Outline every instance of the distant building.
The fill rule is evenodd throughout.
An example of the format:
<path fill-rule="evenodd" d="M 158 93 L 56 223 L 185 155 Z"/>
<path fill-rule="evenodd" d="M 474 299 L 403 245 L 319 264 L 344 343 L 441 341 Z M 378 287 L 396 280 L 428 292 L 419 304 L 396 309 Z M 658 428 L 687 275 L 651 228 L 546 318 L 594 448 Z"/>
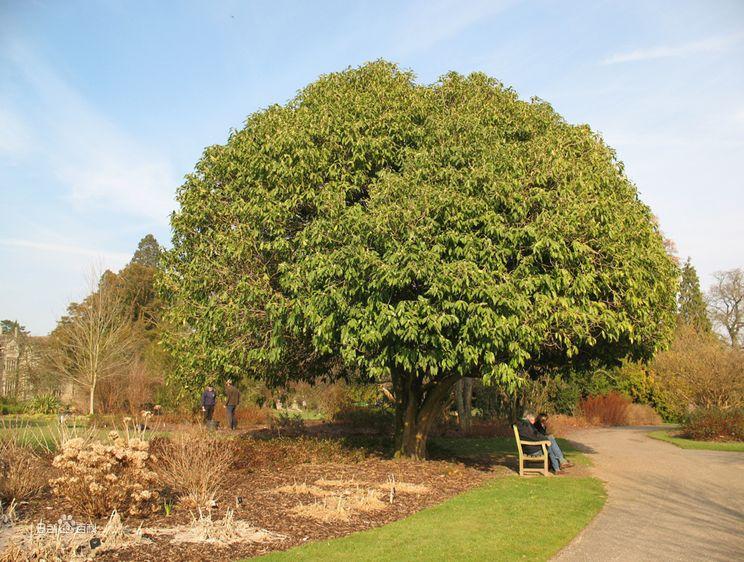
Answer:
<path fill-rule="evenodd" d="M 12 333 L 0 334 L 0 393 L 3 397 L 10 396 L 20 398 L 24 398 L 27 392 L 28 380 L 28 376 L 21 367 L 21 348 L 18 330 L 16 327 Z"/>

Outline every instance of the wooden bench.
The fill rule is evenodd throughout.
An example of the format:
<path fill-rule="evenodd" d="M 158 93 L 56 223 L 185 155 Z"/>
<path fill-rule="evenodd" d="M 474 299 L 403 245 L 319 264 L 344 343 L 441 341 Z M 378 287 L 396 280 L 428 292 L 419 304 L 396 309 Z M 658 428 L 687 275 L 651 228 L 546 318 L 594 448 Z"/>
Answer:
<path fill-rule="evenodd" d="M 517 425 L 512 425 L 513 429 L 519 457 L 519 475 L 524 476 L 527 474 L 542 474 L 549 477 L 549 460 L 547 448 L 551 443 L 548 441 L 522 441 L 519 436 Z M 528 455 L 523 452 L 522 445 L 534 445 L 542 447 L 542 454 Z M 526 467 L 524 462 L 540 462 L 543 464 L 542 468 L 532 467 Z"/>

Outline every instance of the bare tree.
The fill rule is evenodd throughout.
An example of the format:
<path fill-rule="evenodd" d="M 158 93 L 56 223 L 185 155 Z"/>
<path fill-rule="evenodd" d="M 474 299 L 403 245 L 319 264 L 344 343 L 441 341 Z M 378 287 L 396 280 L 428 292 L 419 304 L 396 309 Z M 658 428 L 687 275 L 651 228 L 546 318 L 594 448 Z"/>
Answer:
<path fill-rule="evenodd" d="M 742 342 L 740 337 L 741 331 L 744 326 L 744 269 L 740 268 L 726 271 L 717 272 L 713 275 L 716 281 L 709 291 L 708 297 L 709 311 L 713 324 L 725 331 L 732 347 L 740 347 Z"/>
<path fill-rule="evenodd" d="M 128 368 L 133 359 L 137 336 L 131 321 L 124 308 L 121 297 L 114 284 L 108 277 L 112 274 L 105 273 L 97 283 L 98 276 L 93 272 L 90 279 L 92 292 L 82 303 L 72 303 L 68 309 L 68 315 L 61 319 L 57 327 L 52 334 L 49 356 L 54 367 L 61 375 L 87 391 L 89 398 L 89 413 L 94 414 L 94 399 L 96 388 L 99 382 Z"/>

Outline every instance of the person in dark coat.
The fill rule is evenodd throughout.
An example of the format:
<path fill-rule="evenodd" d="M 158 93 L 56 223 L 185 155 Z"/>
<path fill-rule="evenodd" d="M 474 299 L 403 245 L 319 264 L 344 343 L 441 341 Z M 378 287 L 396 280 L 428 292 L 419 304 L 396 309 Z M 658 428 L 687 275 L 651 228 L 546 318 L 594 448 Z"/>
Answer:
<path fill-rule="evenodd" d="M 237 428 L 237 420 L 235 412 L 237 407 L 240 402 L 240 392 L 233 384 L 231 380 L 227 380 L 225 389 L 226 399 L 226 405 L 225 403 L 228 425 L 232 431 Z"/>
<path fill-rule="evenodd" d="M 201 404 L 204 420 L 205 423 L 210 422 L 212 419 L 216 402 L 216 393 L 213 387 L 208 385 L 202 394 L 201 399 Z"/>
<path fill-rule="evenodd" d="M 561 468 L 570 466 L 569 460 L 567 461 L 554 438 L 543 433 L 538 429 L 536 416 L 530 412 L 525 412 L 522 419 L 517 422 L 517 427 L 520 440 L 531 441 L 549 441 L 551 445 L 547 446 L 551 467 L 556 474 L 560 472 Z M 523 452 L 527 455 L 535 455 L 541 453 L 542 447 L 538 445 L 523 445 Z M 544 430 L 544 425 L 539 426 Z M 543 420 L 547 419 L 546 415 Z"/>

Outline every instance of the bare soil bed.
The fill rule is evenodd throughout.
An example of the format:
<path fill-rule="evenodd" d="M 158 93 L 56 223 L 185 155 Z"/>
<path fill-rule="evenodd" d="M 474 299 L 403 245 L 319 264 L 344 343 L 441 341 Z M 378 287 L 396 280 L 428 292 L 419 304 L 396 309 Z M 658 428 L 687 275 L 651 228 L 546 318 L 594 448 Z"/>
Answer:
<path fill-rule="evenodd" d="M 132 531 L 141 526 L 142 539 L 131 546 L 97 553 L 96 560 L 110 561 L 195 560 L 229 561 L 292 547 L 306 542 L 332 538 L 389 523 L 458 494 L 492 477 L 512 472 L 500 462 L 464 463 L 451 460 L 412 461 L 391 459 L 368 442 L 364 448 L 351 445 L 342 437 L 329 438 L 322 435 L 272 438 L 259 434 L 242 434 L 238 440 L 238 452 L 226 485 L 218 495 L 216 507 L 200 516 L 221 522 L 227 516 L 231 529 L 241 526 L 255 530 L 247 539 L 226 544 L 218 541 L 182 542 L 173 539 L 177 529 L 188 530 L 200 514 L 176 505 L 168 516 L 165 511 L 141 521 L 131 516 L 123 518 L 124 525 Z M 78 515 L 57 498 L 46 495 L 18 507 L 18 511 L 24 521 L 35 525 L 38 521 L 53 522 L 64 515 Z M 95 521 L 101 529 L 106 520 Z"/>

